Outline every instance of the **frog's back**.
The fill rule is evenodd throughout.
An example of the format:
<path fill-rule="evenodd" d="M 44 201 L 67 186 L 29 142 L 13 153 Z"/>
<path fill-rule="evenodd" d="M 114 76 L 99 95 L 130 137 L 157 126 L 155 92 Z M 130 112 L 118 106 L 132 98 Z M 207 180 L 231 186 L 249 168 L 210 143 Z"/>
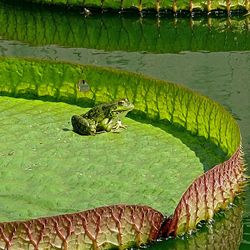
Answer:
<path fill-rule="evenodd" d="M 88 119 L 91 119 L 96 121 L 99 121 L 105 118 L 107 118 L 111 116 L 112 105 L 110 104 L 101 104 L 91 109 L 86 113 L 81 116 Z"/>

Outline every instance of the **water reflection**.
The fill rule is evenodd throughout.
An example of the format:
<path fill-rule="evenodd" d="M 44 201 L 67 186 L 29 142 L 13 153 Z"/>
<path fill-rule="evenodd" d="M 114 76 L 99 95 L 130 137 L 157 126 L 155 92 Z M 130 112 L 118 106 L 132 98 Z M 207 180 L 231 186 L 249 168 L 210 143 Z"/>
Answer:
<path fill-rule="evenodd" d="M 162 241 L 155 244 L 147 249 L 154 250 L 194 250 L 203 249 L 214 250 L 218 249 L 227 250 L 234 250 L 239 249 L 243 234 L 242 218 L 243 212 L 242 206 L 239 204 L 227 210 L 225 213 L 220 212 L 216 215 L 213 223 L 208 224 L 204 225 L 195 233 L 193 235 L 187 236 L 184 239 L 180 238 L 174 239 L 170 239 L 166 241 Z"/>
<path fill-rule="evenodd" d="M 119 50 L 128 51 L 145 51 L 153 53 L 178 53 L 182 51 L 239 51 L 250 50 L 249 35 L 249 17 L 241 17 L 213 18 L 209 16 L 201 18 L 160 18 L 155 17 L 147 18 L 140 18 L 136 16 L 128 16 L 104 14 L 100 16 L 89 16 L 85 18 L 81 15 L 79 11 L 56 9 L 51 9 L 34 6 L 21 5 L 13 5 L 0 1 L 0 36 L 5 39 L 12 40 L 24 41 L 36 46 L 50 44 L 55 44 L 66 47 L 89 48 L 110 51 L 115 51 Z"/>

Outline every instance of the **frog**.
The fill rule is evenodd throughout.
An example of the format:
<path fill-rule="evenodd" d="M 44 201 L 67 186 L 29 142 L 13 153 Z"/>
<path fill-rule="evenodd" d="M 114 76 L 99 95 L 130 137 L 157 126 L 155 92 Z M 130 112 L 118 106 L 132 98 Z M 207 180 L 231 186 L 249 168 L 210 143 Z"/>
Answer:
<path fill-rule="evenodd" d="M 99 133 L 108 132 L 120 132 L 121 128 L 125 128 L 128 126 L 123 125 L 121 119 L 127 115 L 127 113 L 134 109 L 134 105 L 126 98 L 124 98 L 117 101 L 109 103 L 100 104 L 94 107 L 84 114 L 80 115 L 73 115 L 71 119 L 72 127 L 73 127 L 73 131 L 81 135 L 95 135 Z"/>

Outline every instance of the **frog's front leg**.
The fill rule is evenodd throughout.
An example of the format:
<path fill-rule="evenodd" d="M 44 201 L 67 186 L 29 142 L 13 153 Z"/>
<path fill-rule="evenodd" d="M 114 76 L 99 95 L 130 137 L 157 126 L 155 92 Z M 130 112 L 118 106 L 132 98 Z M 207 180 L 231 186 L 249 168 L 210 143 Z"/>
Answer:
<path fill-rule="evenodd" d="M 110 123 L 111 127 L 111 132 L 118 133 L 121 131 L 120 128 L 124 129 L 128 127 L 127 126 L 122 124 L 121 120 L 115 120 L 114 122 L 114 120 Z"/>
<path fill-rule="evenodd" d="M 87 119 L 81 116 L 75 115 L 73 115 L 71 119 L 72 127 L 73 125 L 73 130 L 77 133 L 83 135 L 95 135 L 96 133 L 96 126 L 94 121 Z"/>
<path fill-rule="evenodd" d="M 127 126 L 122 124 L 121 120 L 119 120 L 113 125 L 112 130 L 112 132 L 120 132 L 119 129 L 122 128 L 124 129 L 128 127 Z"/>

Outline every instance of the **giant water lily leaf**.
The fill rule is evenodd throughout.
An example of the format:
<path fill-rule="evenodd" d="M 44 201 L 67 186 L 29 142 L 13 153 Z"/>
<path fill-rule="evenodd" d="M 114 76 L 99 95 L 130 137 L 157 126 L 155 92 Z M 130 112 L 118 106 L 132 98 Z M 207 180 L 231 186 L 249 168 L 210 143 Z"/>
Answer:
<path fill-rule="evenodd" d="M 229 157 L 235 152 L 240 144 L 240 137 L 238 125 L 231 115 L 221 106 L 209 99 L 179 85 L 170 83 L 163 81 L 149 78 L 142 75 L 94 66 L 84 66 L 67 63 L 55 63 L 47 61 L 28 60 L 1 58 L 0 64 L 1 68 L 0 82 L 1 86 L 1 94 L 17 97 L 21 97 L 46 100 L 61 101 L 91 107 L 94 103 L 107 102 L 126 97 L 136 106 L 134 114 L 140 114 L 140 116 L 152 121 L 160 121 L 180 127 L 198 136 L 207 139 L 212 142 L 225 152 Z M 90 86 L 90 91 L 86 92 L 79 91 L 78 83 L 80 79 L 86 79 Z"/>
<path fill-rule="evenodd" d="M 72 127 L 69 122 L 72 114 L 81 114 L 87 110 L 76 106 L 63 103 L 55 103 L 4 97 L 0 97 L 1 138 L 5 138 L 6 143 L 2 143 L 0 147 L 2 169 L 1 174 L 3 179 L 1 197 L 1 221 L 23 219 L 89 209 L 104 205 L 121 204 L 145 204 L 155 208 L 166 214 L 172 214 L 182 194 L 197 176 L 202 175 L 204 167 L 196 153 L 183 142 L 189 140 L 202 150 L 202 144 L 206 141 L 196 140 L 190 135 L 177 131 L 172 128 L 167 132 L 158 127 L 124 118 L 124 122 L 129 128 L 119 133 L 105 133 L 94 136 L 80 136 L 72 131 Z M 214 163 L 224 159 L 216 154 L 216 147 L 209 146 L 212 152 L 204 150 L 204 154 L 208 152 Z M 176 138 L 173 134 L 178 134 L 180 138 Z"/>
<path fill-rule="evenodd" d="M 69 246 L 72 237 L 80 230 L 87 250 L 92 246 L 96 249 L 107 244 L 113 236 L 116 240 L 110 245 L 118 246 L 122 249 L 132 244 L 138 245 L 155 239 L 160 236 L 179 235 L 193 229 L 199 221 L 211 218 L 215 212 L 227 205 L 241 189 L 244 179 L 240 145 L 240 135 L 238 125 L 229 113 L 218 104 L 207 98 L 178 85 L 145 77 L 141 75 L 111 69 L 45 61 L 2 58 L 0 64 L 1 122 L 4 128 L 0 134 L 8 139 L 1 150 L 2 172 L 5 182 L 2 189 L 7 192 L 2 196 L 3 202 L 4 220 L 28 219 L 34 216 L 44 216 L 88 209 L 98 206 L 111 205 L 115 203 L 138 204 L 132 207 L 128 205 L 101 208 L 100 213 L 95 210 L 90 210 L 68 216 L 46 218 L 39 220 L 30 220 L 26 222 L 0 223 L 0 227 L 3 232 L 2 243 L 6 246 L 11 243 L 38 245 L 44 241 L 34 243 L 29 232 L 33 232 L 36 239 L 46 232 L 38 224 L 46 225 L 50 237 L 49 244 L 58 244 L 64 247 Z M 86 137 L 73 133 L 69 121 L 72 114 L 84 112 L 97 103 L 108 102 L 125 97 L 135 104 L 135 110 L 123 121 L 129 127 L 119 134 L 107 133 Z M 79 79 L 85 79 L 90 86 L 84 90 L 79 87 Z M 99 227 L 103 222 L 111 234 L 103 236 Z M 167 213 L 173 213 L 173 217 L 164 220 L 162 215 Z M 94 235 L 85 225 L 90 219 Z M 18 238 L 24 232 L 28 239 Z M 72 234 L 66 234 L 71 224 Z M 82 238 L 77 237 L 76 241 L 82 243 Z M 127 216 L 133 220 L 127 224 Z M 17 238 L 9 238 L 14 234 L 18 234 Z M 25 206 L 28 213 L 20 209 Z M 139 205 L 149 205 L 155 209 Z M 131 236 L 129 232 L 134 229 Z"/>
<path fill-rule="evenodd" d="M 150 10 L 154 9 L 158 12 L 160 9 L 171 10 L 175 12 L 179 10 L 185 10 L 189 11 L 196 10 L 201 10 L 205 11 L 218 10 L 218 9 L 227 11 L 228 12 L 231 10 L 240 10 L 242 9 L 249 10 L 249 3 L 242 0 L 233 0 L 229 2 L 221 3 L 220 1 L 216 0 L 212 2 L 200 1 L 192 2 L 182 0 L 174 1 L 173 3 L 168 1 L 159 1 L 155 0 L 147 1 L 122 1 L 108 0 L 104 1 L 98 0 L 88 0 L 84 1 L 84 3 L 80 0 L 58 0 L 54 1 L 48 0 L 26 0 L 26 1 L 39 3 L 56 4 L 69 6 L 73 6 L 103 8 L 107 8 L 117 10 L 125 9 L 130 8 L 136 8 L 140 11 L 145 10 Z"/>
<path fill-rule="evenodd" d="M 0 1 L 0 24 L 1 26 L 0 35 L 3 39 L 16 40 L 38 46 L 39 45 L 56 44 L 60 46 L 90 48 L 102 50 L 145 51 L 156 53 L 177 53 L 183 51 L 243 51 L 250 50 L 248 26 L 249 17 L 225 19 L 211 18 L 203 18 L 191 20 L 178 18 L 178 20 L 162 18 L 158 24 L 156 19 L 146 19 L 142 21 L 135 17 L 123 17 L 107 15 L 84 18 L 80 17 L 78 12 L 68 12 L 61 10 L 54 11 L 47 8 L 37 8 L 37 6 L 22 6 L 5 4 Z M 27 23 L 30 25 L 27 30 Z"/>

